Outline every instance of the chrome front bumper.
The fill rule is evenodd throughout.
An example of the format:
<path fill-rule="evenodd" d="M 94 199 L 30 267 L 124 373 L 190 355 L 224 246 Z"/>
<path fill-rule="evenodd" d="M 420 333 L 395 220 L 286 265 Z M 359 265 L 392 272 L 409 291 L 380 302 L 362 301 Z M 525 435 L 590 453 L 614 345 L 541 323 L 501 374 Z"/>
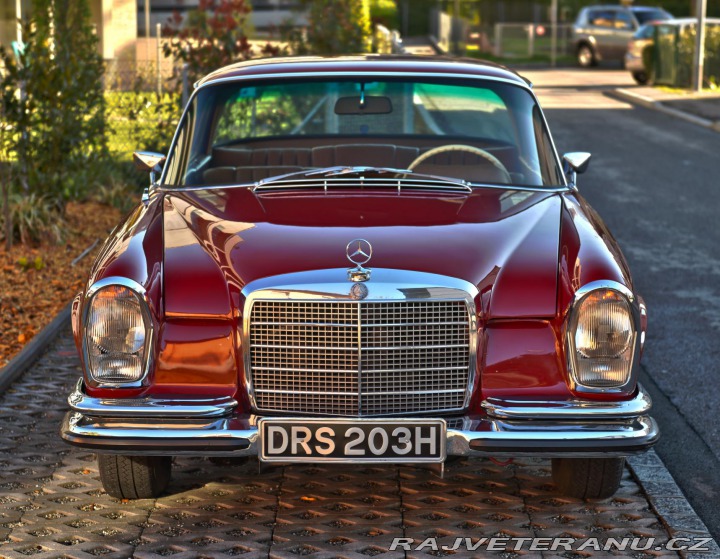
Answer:
<path fill-rule="evenodd" d="M 659 431 L 656 422 L 647 414 L 652 403 L 641 386 L 636 396 L 628 401 L 611 403 L 580 400 L 561 402 L 502 402 L 489 400 L 482 403 L 487 414 L 447 418 L 447 455 L 570 457 L 594 457 L 625 456 L 644 451 L 657 442 Z M 68 400 L 72 410 L 66 414 L 61 429 L 61 437 L 68 443 L 102 453 L 137 455 L 160 455 L 257 456 L 259 447 L 257 424 L 258 416 L 234 413 L 235 402 L 228 398 L 213 400 L 167 400 L 146 398 L 137 400 L 99 399 L 86 396 L 80 381 Z"/>

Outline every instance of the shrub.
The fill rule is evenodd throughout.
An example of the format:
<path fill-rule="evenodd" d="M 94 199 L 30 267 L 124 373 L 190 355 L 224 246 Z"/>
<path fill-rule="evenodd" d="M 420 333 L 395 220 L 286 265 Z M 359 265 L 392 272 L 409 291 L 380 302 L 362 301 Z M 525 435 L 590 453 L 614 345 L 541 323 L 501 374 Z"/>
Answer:
<path fill-rule="evenodd" d="M 692 72 L 694 64 L 694 57 L 697 38 L 697 30 L 695 25 L 685 27 L 681 32 L 679 40 L 676 85 L 688 87 L 692 84 Z M 720 86 L 720 25 L 706 25 L 704 71 L 703 83 L 705 87 L 715 88 Z"/>
<path fill-rule="evenodd" d="M 302 0 L 302 4 L 308 9 L 308 24 L 306 38 L 296 33 L 289 38 L 295 54 L 313 54 L 322 55 L 362 53 L 371 51 L 372 42 L 372 33 L 368 0 L 348 0 L 341 2 L 333 0 Z"/>
<path fill-rule="evenodd" d="M 92 196 L 97 202 L 115 207 L 124 213 L 136 206 L 140 199 L 140 195 L 141 189 L 137 187 L 133 184 L 135 181 L 125 176 L 117 176 L 114 173 L 109 175 L 107 183 L 102 185 Z M 143 185 L 147 185 L 147 175 L 143 174 L 142 178 L 144 181 Z M 141 177 L 132 177 L 136 179 Z"/>
<path fill-rule="evenodd" d="M 181 112 L 180 105 L 180 93 L 164 93 L 160 95 L 156 92 L 138 91 L 105 92 L 106 106 L 106 121 L 110 133 L 108 148 L 114 159 L 131 161 L 132 151 L 142 150 L 166 153 L 169 148 Z"/>
<path fill-rule="evenodd" d="M 16 193 L 9 197 L 9 206 L 11 221 L 11 234 L 23 244 L 51 242 L 59 243 L 62 239 L 64 231 L 64 222 L 53 199 L 49 197 L 40 196 L 34 193 L 26 195 Z M 4 213 L 0 218 L 0 239 L 6 239 L 6 219 Z"/>
<path fill-rule="evenodd" d="M 19 130 L 25 130 L 28 116 L 24 108 L 24 101 L 18 89 L 18 85 L 21 81 L 21 69 L 17 63 L 14 54 L 0 45 L 0 189 L 2 197 L 2 218 L 3 226 L 1 234 L 5 239 L 5 250 L 10 250 L 14 241 L 12 215 L 10 204 L 10 198 L 14 189 L 13 185 L 15 161 L 17 157 Z"/>
<path fill-rule="evenodd" d="M 97 52 L 97 39 L 90 22 L 90 13 L 87 0 L 32 0 L 32 18 L 24 24 L 25 47 L 20 59 L 26 107 L 29 111 L 27 133 L 21 135 L 18 150 L 19 170 L 30 191 L 40 196 L 50 197 L 63 209 L 65 200 L 82 196 L 97 179 L 103 166 L 97 162 L 105 156 L 103 110 L 104 101 L 101 83 L 104 63 Z"/>
<path fill-rule="evenodd" d="M 398 19 L 398 9 L 395 0 L 370 0 L 369 5 L 371 23 L 376 24 L 380 24 L 390 29 L 397 29 L 399 24 Z"/>
<path fill-rule="evenodd" d="M 24 48 L 17 59 L 9 50 L 0 50 L 1 64 L 4 68 L 2 79 L 2 117 L 3 129 L 0 150 L 4 159 L 12 161 L 13 182 L 2 181 L 9 201 L 3 220 L 13 234 L 3 233 L 7 241 L 17 234 L 21 241 L 39 240 L 48 234 L 59 238 L 59 217 L 51 215 L 53 210 L 62 215 L 67 199 L 82 197 L 97 182 L 106 156 L 104 136 L 104 103 L 101 84 L 103 62 L 97 52 L 97 39 L 91 24 L 87 0 L 32 0 L 31 18 L 22 22 Z M 32 203 L 37 203 L 39 208 L 32 208 Z"/>
<path fill-rule="evenodd" d="M 211 71 L 235 62 L 249 59 L 257 55 L 247 39 L 247 17 L 251 10 L 248 0 L 200 0 L 197 9 L 188 11 L 185 20 L 177 11 L 162 31 L 164 35 L 172 37 L 171 41 L 163 43 L 163 50 L 166 57 L 171 57 L 181 66 L 187 63 L 190 82 L 193 83 Z M 279 54 L 279 49 L 267 43 L 260 51 L 261 55 L 271 56 Z"/>

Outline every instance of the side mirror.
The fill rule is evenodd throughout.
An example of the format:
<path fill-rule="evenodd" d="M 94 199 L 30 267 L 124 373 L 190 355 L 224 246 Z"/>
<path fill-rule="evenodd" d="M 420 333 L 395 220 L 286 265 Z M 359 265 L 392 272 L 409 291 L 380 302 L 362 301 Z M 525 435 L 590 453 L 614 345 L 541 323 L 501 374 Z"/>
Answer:
<path fill-rule="evenodd" d="M 591 154 L 586 152 L 571 152 L 563 155 L 562 159 L 563 165 L 563 171 L 568 179 L 569 185 L 576 189 L 577 178 L 576 175 L 584 173 L 588 169 L 591 158 Z"/>
<path fill-rule="evenodd" d="M 166 156 L 162 154 L 151 152 L 140 151 L 140 152 L 133 152 L 133 162 L 139 171 L 150 173 L 150 185 L 154 184 L 156 180 L 156 175 L 160 173 L 166 160 Z"/>

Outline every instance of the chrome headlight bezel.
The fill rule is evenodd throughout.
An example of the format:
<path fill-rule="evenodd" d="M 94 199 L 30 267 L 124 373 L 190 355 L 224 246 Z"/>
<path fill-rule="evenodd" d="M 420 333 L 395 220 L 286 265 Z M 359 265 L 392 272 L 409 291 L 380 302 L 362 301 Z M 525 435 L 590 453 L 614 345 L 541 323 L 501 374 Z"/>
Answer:
<path fill-rule="evenodd" d="M 146 385 L 148 376 L 153 360 L 154 338 L 154 326 L 145 288 L 134 280 L 121 277 L 108 277 L 95 282 L 88 288 L 82 308 L 81 321 L 81 340 L 86 382 L 92 387 L 103 388 L 138 388 Z M 91 361 L 89 354 L 87 324 L 93 301 L 100 291 L 111 286 L 119 286 L 130 290 L 138 300 L 145 328 L 144 355 L 141 373 L 138 379 L 124 382 L 109 381 L 96 377 L 90 365 Z"/>
<path fill-rule="evenodd" d="M 641 339 L 643 335 L 641 320 L 641 309 L 638 299 L 631 290 L 616 281 L 608 280 L 600 280 L 588 283 L 577 290 L 569 311 L 566 322 L 565 347 L 567 356 L 568 382 L 570 389 L 578 393 L 611 394 L 630 394 L 636 389 L 641 346 Z M 631 321 L 634 330 L 629 368 L 626 382 L 619 385 L 602 387 L 583 384 L 578 377 L 577 352 L 575 341 L 575 336 L 581 307 L 586 298 L 597 291 L 611 291 L 617 294 L 627 302 Z"/>

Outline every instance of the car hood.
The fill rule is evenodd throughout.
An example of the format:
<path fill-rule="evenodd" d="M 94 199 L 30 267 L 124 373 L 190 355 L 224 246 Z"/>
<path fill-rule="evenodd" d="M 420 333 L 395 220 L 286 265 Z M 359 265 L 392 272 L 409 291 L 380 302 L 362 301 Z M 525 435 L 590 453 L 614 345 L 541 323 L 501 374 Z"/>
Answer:
<path fill-rule="evenodd" d="M 558 257 L 562 199 L 554 193 L 478 188 L 469 193 L 370 191 L 276 191 L 259 194 L 246 187 L 168 192 L 163 195 L 164 245 L 164 306 L 167 316 L 231 318 L 242 307 L 241 289 L 250 281 L 275 275 L 349 266 L 345 247 L 352 239 L 363 238 L 372 243 L 373 255 L 366 267 L 421 271 L 459 278 L 478 286 L 480 306 L 486 318 L 523 317 L 551 317 L 556 314 Z"/>

